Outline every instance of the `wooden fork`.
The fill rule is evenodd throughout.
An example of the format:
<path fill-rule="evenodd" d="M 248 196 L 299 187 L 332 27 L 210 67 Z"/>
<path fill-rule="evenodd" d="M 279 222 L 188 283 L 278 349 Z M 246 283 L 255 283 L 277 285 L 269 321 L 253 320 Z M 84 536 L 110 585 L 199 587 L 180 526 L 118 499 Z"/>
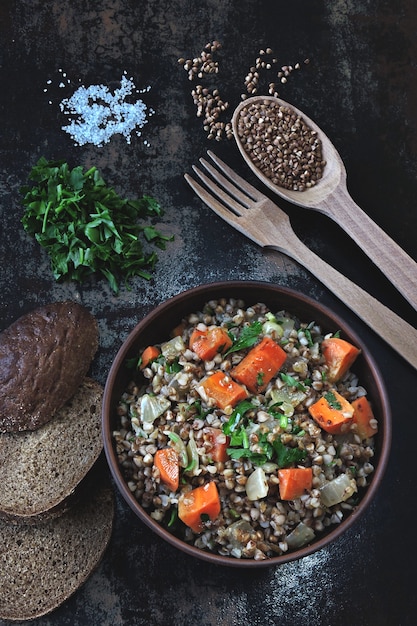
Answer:
<path fill-rule="evenodd" d="M 409 363 L 417 370 L 417 330 L 387 307 L 321 259 L 300 240 L 292 228 L 288 215 L 266 196 L 239 176 L 213 153 L 208 151 L 209 156 L 218 169 L 201 157 L 200 162 L 210 177 L 197 167 L 193 166 L 194 171 L 205 186 L 204 187 L 189 175 L 185 173 L 185 179 L 200 198 L 219 216 L 229 224 L 263 248 L 274 249 L 292 258 L 310 272 Z"/>

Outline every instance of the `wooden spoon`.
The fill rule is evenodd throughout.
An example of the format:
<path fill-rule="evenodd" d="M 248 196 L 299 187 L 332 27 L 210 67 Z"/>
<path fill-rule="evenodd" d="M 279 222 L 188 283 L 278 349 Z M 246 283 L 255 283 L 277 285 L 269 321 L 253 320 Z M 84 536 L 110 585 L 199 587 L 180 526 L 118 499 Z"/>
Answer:
<path fill-rule="evenodd" d="M 270 96 L 255 96 L 242 101 L 235 110 L 232 120 L 234 136 L 242 156 L 255 174 L 266 186 L 285 199 L 303 207 L 317 210 L 335 221 L 361 248 L 413 307 L 417 310 L 417 263 L 353 201 L 346 187 L 346 171 L 341 158 L 336 149 L 324 132 L 309 118 L 297 108 L 278 98 Z M 323 158 L 326 162 L 321 179 L 313 186 L 303 191 L 293 191 L 276 185 L 258 169 L 243 146 L 239 132 L 238 123 L 243 111 L 252 103 L 278 104 L 291 109 L 304 120 L 306 124 L 316 132 L 322 143 Z"/>

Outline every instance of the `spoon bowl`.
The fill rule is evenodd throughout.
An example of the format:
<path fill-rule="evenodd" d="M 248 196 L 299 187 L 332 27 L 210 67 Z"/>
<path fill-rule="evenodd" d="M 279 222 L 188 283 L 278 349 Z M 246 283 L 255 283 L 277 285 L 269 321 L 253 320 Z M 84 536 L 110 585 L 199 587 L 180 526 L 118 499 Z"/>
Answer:
<path fill-rule="evenodd" d="M 346 171 L 343 163 L 335 147 L 323 131 L 318 127 L 316 123 L 295 107 L 278 98 L 271 96 L 259 96 L 244 100 L 235 110 L 232 120 L 234 136 L 239 149 L 246 162 L 254 173 L 258 176 L 261 181 L 275 193 L 297 205 L 308 208 L 319 209 L 323 201 L 341 185 L 345 185 L 346 177 Z M 251 104 L 268 103 L 272 105 L 278 105 L 289 108 L 306 122 L 310 128 L 316 132 L 322 144 L 322 154 L 326 164 L 323 171 L 323 175 L 316 185 L 302 191 L 297 191 L 285 188 L 276 184 L 259 169 L 252 160 L 241 141 L 239 133 L 239 119 L 244 112 Z"/>
<path fill-rule="evenodd" d="M 233 134 L 240 152 L 247 164 L 257 177 L 272 191 L 283 198 L 299 206 L 316 210 L 335 221 L 359 246 L 398 290 L 413 308 L 417 310 L 417 292 L 413 278 L 417 276 L 417 263 L 378 225 L 354 202 L 347 189 L 345 166 L 334 145 L 317 124 L 297 108 L 281 99 L 273 96 L 255 96 L 242 101 L 235 110 L 232 118 Z M 291 109 L 308 126 L 315 131 L 322 144 L 322 155 L 325 162 L 321 179 L 317 180 L 316 184 L 301 191 L 292 190 L 276 184 L 259 169 L 245 148 L 239 128 L 239 121 L 247 108 L 258 105 L 276 107 L 277 105 Z M 262 128 L 264 129 L 269 122 L 264 120 Z M 271 131 L 271 143 L 275 137 Z M 256 127 L 256 121 L 252 127 Z"/>

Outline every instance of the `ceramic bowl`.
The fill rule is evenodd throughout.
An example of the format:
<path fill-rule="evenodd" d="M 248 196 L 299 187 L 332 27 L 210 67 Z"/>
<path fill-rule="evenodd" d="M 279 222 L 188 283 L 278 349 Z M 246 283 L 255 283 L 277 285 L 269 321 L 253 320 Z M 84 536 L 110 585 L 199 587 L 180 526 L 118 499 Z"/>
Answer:
<path fill-rule="evenodd" d="M 375 361 L 366 346 L 346 322 L 328 308 L 304 295 L 291 289 L 263 282 L 241 281 L 229 281 L 202 285 L 179 294 L 159 305 L 135 326 L 121 346 L 110 369 L 104 391 L 102 422 L 105 453 L 116 485 L 124 499 L 140 520 L 166 541 L 187 554 L 215 564 L 237 567 L 256 568 L 277 565 L 304 557 L 324 547 L 335 540 L 354 524 L 367 508 L 379 487 L 388 461 L 391 438 L 391 415 L 385 386 Z M 126 362 L 138 355 L 139 350 L 147 345 L 168 340 L 170 329 L 178 325 L 183 317 L 201 308 L 203 304 L 212 299 L 242 298 L 247 306 L 262 301 L 273 310 L 285 309 L 305 321 L 314 321 L 319 324 L 324 332 L 334 332 L 340 328 L 343 337 L 360 348 L 362 352 L 355 363 L 354 370 L 361 384 L 366 388 L 378 421 L 378 433 L 375 438 L 376 452 L 373 461 L 375 468 L 371 481 L 356 507 L 340 524 L 332 526 L 312 543 L 296 550 L 264 560 L 240 559 L 211 553 L 188 544 L 169 532 L 153 519 L 137 501 L 127 485 L 117 458 L 112 432 L 117 428 L 116 406 L 131 377 L 131 371 L 126 366 Z"/>

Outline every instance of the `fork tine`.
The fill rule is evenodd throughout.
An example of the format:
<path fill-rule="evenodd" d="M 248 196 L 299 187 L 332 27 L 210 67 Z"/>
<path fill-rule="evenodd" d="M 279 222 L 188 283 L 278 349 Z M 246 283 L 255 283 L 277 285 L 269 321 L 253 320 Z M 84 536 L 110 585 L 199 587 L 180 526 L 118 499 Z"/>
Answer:
<path fill-rule="evenodd" d="M 206 204 L 220 217 L 237 230 L 251 239 L 260 246 L 266 245 L 262 242 L 257 240 L 256 237 L 245 229 L 239 217 L 224 206 L 218 199 L 213 196 L 187 173 L 183 176 L 190 186 L 199 197 Z"/>
<path fill-rule="evenodd" d="M 232 210 L 235 215 L 240 216 L 242 215 L 242 209 L 246 208 L 237 202 L 220 187 L 204 174 L 200 169 L 193 165 L 192 167 L 194 171 L 197 175 L 205 184 L 224 204 Z"/>
<path fill-rule="evenodd" d="M 230 194 L 239 202 L 246 208 L 250 209 L 253 205 L 254 199 L 244 193 L 224 176 L 208 162 L 203 158 L 198 159 L 208 173 L 209 172 L 213 178 L 215 180 L 222 186 L 224 190 Z M 213 187 L 213 184 L 210 180 L 210 186 Z"/>
<path fill-rule="evenodd" d="M 265 199 L 265 195 L 245 180 L 240 176 L 218 157 L 209 149 L 207 152 L 208 155 L 218 167 L 222 170 L 225 175 L 237 185 L 240 189 L 244 190 L 251 199 L 255 201 L 259 201 Z"/>

